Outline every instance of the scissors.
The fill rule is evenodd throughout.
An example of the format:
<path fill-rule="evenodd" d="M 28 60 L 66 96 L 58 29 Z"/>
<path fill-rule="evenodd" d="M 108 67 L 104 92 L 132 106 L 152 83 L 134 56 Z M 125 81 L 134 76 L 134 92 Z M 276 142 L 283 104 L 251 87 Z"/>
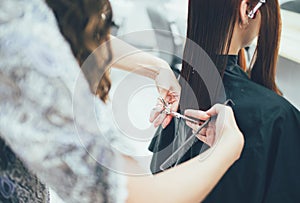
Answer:
<path fill-rule="evenodd" d="M 171 110 L 171 104 L 167 103 L 162 97 L 160 97 L 158 98 L 163 105 L 164 106 L 164 110 L 161 111 L 167 115 L 171 115 L 172 117 L 176 117 L 176 118 L 185 120 L 193 123 L 196 124 L 200 125 L 206 122 L 207 120 L 206 121 L 193 119 L 177 112 Z"/>

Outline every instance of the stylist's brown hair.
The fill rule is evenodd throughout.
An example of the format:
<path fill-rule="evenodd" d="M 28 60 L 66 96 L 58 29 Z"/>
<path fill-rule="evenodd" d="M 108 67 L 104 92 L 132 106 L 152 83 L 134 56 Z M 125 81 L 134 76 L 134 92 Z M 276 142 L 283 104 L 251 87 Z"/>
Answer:
<path fill-rule="evenodd" d="M 58 25 L 62 34 L 69 43 L 73 53 L 80 65 L 83 65 L 84 61 L 90 56 L 93 51 L 99 47 L 102 43 L 107 41 L 109 38 L 110 27 L 112 19 L 112 12 L 110 4 L 108 0 L 46 0 L 47 4 L 53 11 L 58 23 Z M 111 87 L 111 83 L 109 75 L 109 72 L 104 70 L 111 60 L 111 51 L 109 43 L 105 43 L 106 51 L 101 55 L 104 57 L 99 60 L 95 59 L 99 71 L 103 71 L 103 75 L 101 79 L 91 80 L 87 78 L 88 82 L 93 81 L 101 81 L 97 84 L 90 84 L 91 91 L 98 96 L 105 102 L 108 98 L 108 93 Z M 84 70 L 83 71 L 86 77 L 93 77 L 94 76 Z"/>

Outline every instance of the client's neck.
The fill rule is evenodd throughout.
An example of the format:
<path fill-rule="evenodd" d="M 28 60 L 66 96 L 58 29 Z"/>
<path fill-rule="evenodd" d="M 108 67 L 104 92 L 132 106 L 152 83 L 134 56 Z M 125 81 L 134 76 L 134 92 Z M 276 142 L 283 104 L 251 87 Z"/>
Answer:
<path fill-rule="evenodd" d="M 231 40 L 228 54 L 231 55 L 238 55 L 238 54 L 242 47 L 243 47 L 241 43 L 242 39 L 242 37 L 240 33 L 236 31 L 236 27 L 233 32 Z"/>

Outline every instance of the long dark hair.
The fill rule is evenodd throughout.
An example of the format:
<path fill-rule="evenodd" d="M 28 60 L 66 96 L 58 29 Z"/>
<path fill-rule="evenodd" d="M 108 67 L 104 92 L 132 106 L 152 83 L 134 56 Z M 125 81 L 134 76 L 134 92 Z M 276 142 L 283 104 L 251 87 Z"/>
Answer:
<path fill-rule="evenodd" d="M 259 33 L 258 42 L 255 55 L 256 55 L 256 60 L 254 57 L 252 63 L 252 68 L 250 74 L 251 79 L 255 82 L 264 86 L 270 89 L 279 94 L 281 93 L 277 86 L 275 81 L 277 60 L 278 58 L 280 40 L 281 32 L 281 22 L 280 7 L 277 0 L 268 0 L 265 6 L 261 7 L 261 25 Z"/>
<path fill-rule="evenodd" d="M 230 46 L 235 24 L 239 17 L 239 10 L 242 0 L 190 0 L 189 4 L 188 21 L 187 38 L 197 44 L 205 51 L 215 64 L 222 78 L 225 70 L 227 58 L 220 55 L 229 52 Z M 252 63 L 252 70 L 248 72 L 252 80 L 278 93 L 280 93 L 276 85 L 275 80 L 276 67 L 281 29 L 281 25 L 279 5 L 277 0 L 269 0 L 265 5 L 260 8 L 261 16 L 261 27 L 259 32 L 258 43 L 255 55 L 255 59 Z M 209 94 L 201 76 L 193 72 L 195 67 L 191 67 L 186 61 L 183 61 L 181 76 L 181 85 L 183 80 L 187 81 L 193 90 L 198 100 L 198 108 L 206 110 L 215 102 L 210 100 Z M 194 58 L 201 57 L 197 55 L 191 46 L 187 42 L 184 52 L 184 59 L 193 62 Z M 188 104 L 189 102 L 185 92 L 185 87 L 183 84 L 181 99 L 182 103 L 187 104 L 186 107 L 190 107 Z M 258 2 L 257 0 L 250 1 L 249 10 L 253 8 Z M 244 67 L 244 58 L 241 53 L 239 62 Z"/>
<path fill-rule="evenodd" d="M 69 43 L 73 53 L 80 65 L 82 65 L 92 52 L 99 47 L 102 43 L 107 41 L 109 38 L 110 27 L 112 19 L 112 12 L 110 4 L 108 0 L 57 0 L 46 0 L 47 4 L 53 11 L 57 20 L 61 33 Z M 106 101 L 108 97 L 108 93 L 111 87 L 111 83 L 108 71 L 105 71 L 102 78 L 97 80 L 92 80 L 87 78 L 88 82 L 93 81 L 101 81 L 97 84 L 90 84 L 92 92 L 99 96 L 101 100 Z M 106 57 L 102 53 L 103 59 L 97 60 L 98 69 L 103 69 L 108 65 L 112 58 L 109 43 L 107 43 Z M 86 77 L 94 77 L 90 74 L 93 74 L 83 71 Z"/>

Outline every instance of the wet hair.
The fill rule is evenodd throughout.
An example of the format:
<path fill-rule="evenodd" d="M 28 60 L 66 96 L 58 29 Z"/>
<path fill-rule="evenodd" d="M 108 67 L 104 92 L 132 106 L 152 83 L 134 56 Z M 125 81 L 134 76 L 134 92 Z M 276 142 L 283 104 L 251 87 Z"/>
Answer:
<path fill-rule="evenodd" d="M 205 51 L 215 64 L 222 78 L 226 67 L 227 57 L 221 56 L 221 54 L 228 54 L 236 21 L 239 20 L 239 10 L 242 0 L 190 0 L 189 4 L 188 21 L 187 38 L 191 40 L 201 47 Z M 261 25 L 258 38 L 258 42 L 249 73 L 251 80 L 279 94 L 280 93 L 275 82 L 276 67 L 278 55 L 281 26 L 280 8 L 277 0 L 268 0 L 267 3 L 260 8 L 261 18 Z M 182 80 L 187 81 L 197 98 L 198 102 L 198 108 L 206 110 L 215 102 L 210 100 L 209 94 L 203 81 L 199 75 L 194 73 L 193 68 L 183 60 L 181 75 Z M 197 56 L 194 52 L 193 48 L 187 43 L 184 52 L 184 59 L 188 61 L 193 61 Z M 240 51 L 239 60 L 240 65 L 245 68 L 245 58 Z M 185 97 L 185 88 L 183 85 L 181 99 L 186 105 L 189 101 Z M 258 2 L 258 0 L 249 0 L 249 12 Z"/>
<path fill-rule="evenodd" d="M 94 50 L 98 48 L 101 44 L 109 39 L 109 35 L 112 18 L 112 12 L 110 4 L 108 0 L 46 0 L 46 2 L 53 11 L 58 23 L 61 32 L 64 37 L 70 44 L 72 51 L 80 66 L 82 66 L 84 62 L 91 54 Z M 108 98 L 108 94 L 111 87 L 111 83 L 108 71 L 104 71 L 104 70 L 111 60 L 111 52 L 109 43 L 106 43 L 107 50 L 106 51 L 106 55 L 100 60 L 95 60 L 99 70 L 103 70 L 103 77 L 95 81 L 101 81 L 96 86 L 94 84 L 90 84 L 92 92 L 105 102 Z M 83 70 L 86 77 L 90 76 Z M 88 82 L 92 81 L 88 78 L 87 78 Z M 93 86 L 97 87 L 93 88 Z"/>

